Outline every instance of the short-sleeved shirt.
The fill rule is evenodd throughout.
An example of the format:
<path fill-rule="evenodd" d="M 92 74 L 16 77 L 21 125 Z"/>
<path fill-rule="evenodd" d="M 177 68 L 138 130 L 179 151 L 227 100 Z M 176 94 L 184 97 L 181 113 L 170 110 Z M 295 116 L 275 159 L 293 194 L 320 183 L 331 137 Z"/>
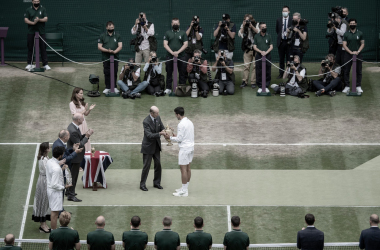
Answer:
<path fill-rule="evenodd" d="M 125 249 L 127 250 L 131 249 L 136 250 L 144 250 L 145 246 L 148 242 L 148 235 L 144 232 L 143 232 L 138 229 L 132 229 L 129 231 L 125 231 L 122 236 L 122 241 L 123 241 L 125 245 Z"/>
<path fill-rule="evenodd" d="M 263 36 L 260 31 L 260 33 L 256 35 L 255 35 L 254 39 L 254 43 L 260 51 L 267 51 L 270 47 L 271 44 L 272 46 L 272 41 L 271 36 L 267 33 Z"/>
<path fill-rule="evenodd" d="M 250 243 L 249 237 L 246 233 L 241 231 L 241 230 L 234 229 L 231 231 L 226 233 L 224 238 L 223 245 L 227 247 L 227 250 L 246 250 Z"/>
<path fill-rule="evenodd" d="M 209 246 L 212 245 L 212 238 L 211 234 L 207 233 L 206 233 L 202 230 L 197 230 L 194 232 L 190 233 L 187 235 L 186 242 L 189 246 L 189 250 L 209 250 Z"/>
<path fill-rule="evenodd" d="M 295 32 L 295 39 L 293 45 L 293 47 L 300 47 L 301 43 L 301 39 L 299 33 L 300 32 Z M 301 30 L 300 27 L 300 26 L 295 27 L 301 31 L 302 34 L 306 32 L 307 34 L 308 30 L 306 24 Z"/>
<path fill-rule="evenodd" d="M 78 241 L 80 241 L 78 232 L 77 231 L 67 227 L 61 227 L 59 228 L 51 231 L 51 233 L 49 237 L 49 241 L 54 243 L 53 244 L 53 250 L 71 250 L 75 248 L 75 244 L 80 242 Z"/>
<path fill-rule="evenodd" d="M 335 63 L 334 64 L 332 67 L 332 71 L 333 71 L 339 75 L 340 75 L 341 72 L 341 68 L 339 64 Z M 325 77 L 323 81 L 324 82 L 325 82 L 329 79 L 331 79 L 331 73 L 326 69 L 324 73 L 328 73 L 325 76 Z"/>
<path fill-rule="evenodd" d="M 178 234 L 179 233 L 174 232 L 170 229 L 164 229 L 161 231 L 156 233 L 154 240 L 154 244 L 157 245 L 157 250 L 176 250 L 179 245 L 180 247 L 180 238 Z"/>
<path fill-rule="evenodd" d="M 2 247 L 1 246 L 0 250 L 22 250 L 22 248 L 18 246 L 8 245 L 6 245 Z"/>
<path fill-rule="evenodd" d="M 108 32 L 106 32 L 101 34 L 98 40 L 98 43 L 102 44 L 102 47 L 106 49 L 116 50 L 118 47 L 118 43 L 121 42 L 122 42 L 121 37 L 119 34 L 114 31 L 110 36 Z M 110 57 L 110 53 L 106 52 L 102 52 L 102 59 L 103 61 L 109 59 Z M 119 59 L 119 53 L 115 54 L 114 53 L 114 58 Z"/>
<path fill-rule="evenodd" d="M 219 50 L 228 50 L 228 42 L 226 39 L 225 42 L 222 42 L 222 37 L 227 36 L 228 36 L 227 32 L 227 30 L 225 34 L 222 33 L 220 38 L 219 39 Z M 234 22 L 234 24 L 231 30 L 229 31 L 234 32 L 236 33 L 236 25 Z M 214 31 L 218 28 L 219 24 L 219 23 L 214 27 Z M 222 29 L 221 27 L 220 30 Z"/>
<path fill-rule="evenodd" d="M 288 84 L 293 87 L 299 87 L 296 80 L 296 74 L 293 73 L 293 75 L 289 82 L 286 84 Z M 306 70 L 304 69 L 302 69 L 299 73 L 302 78 L 304 78 L 306 73 Z M 290 74 L 291 70 L 292 69 L 288 68 L 287 73 L 288 74 Z M 298 65 L 297 70 L 298 72 L 299 67 Z"/>
<path fill-rule="evenodd" d="M 357 29 L 356 29 L 354 33 L 350 30 L 345 33 L 342 40 L 347 42 L 347 47 L 352 51 L 358 51 L 361 45 L 361 41 L 363 40 L 364 42 L 364 37 L 362 32 Z"/>
<path fill-rule="evenodd" d="M 46 9 L 41 5 L 36 10 L 33 6 L 33 5 L 26 9 L 24 16 L 24 18 L 27 18 L 28 20 L 33 22 L 37 16 L 40 19 L 47 17 Z M 45 22 L 38 22 L 34 25 L 29 25 L 28 23 L 28 34 L 35 34 L 33 33 L 38 32 L 41 34 L 45 34 Z"/>
<path fill-rule="evenodd" d="M 112 245 L 116 244 L 115 243 L 113 234 L 103 229 L 95 229 L 97 230 L 91 232 L 87 234 L 87 244 L 89 244 L 91 248 L 91 250 L 110 250 Z"/>
<path fill-rule="evenodd" d="M 168 41 L 168 45 L 173 52 L 178 51 L 188 39 L 185 31 L 183 31 L 179 29 L 178 31 L 170 30 L 165 33 L 164 40 Z M 179 54 L 179 57 L 182 57 L 184 55 L 184 51 Z M 167 51 L 167 56 L 172 57 L 172 55 L 168 52 Z"/>

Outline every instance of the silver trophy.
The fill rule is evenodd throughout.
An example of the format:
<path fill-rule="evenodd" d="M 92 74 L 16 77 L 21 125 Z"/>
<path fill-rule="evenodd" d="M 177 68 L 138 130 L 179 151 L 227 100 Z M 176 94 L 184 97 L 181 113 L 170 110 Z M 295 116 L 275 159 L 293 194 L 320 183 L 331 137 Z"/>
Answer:
<path fill-rule="evenodd" d="M 72 175 L 70 170 L 68 169 L 70 168 L 66 168 L 65 171 L 66 181 L 66 185 L 72 185 Z"/>

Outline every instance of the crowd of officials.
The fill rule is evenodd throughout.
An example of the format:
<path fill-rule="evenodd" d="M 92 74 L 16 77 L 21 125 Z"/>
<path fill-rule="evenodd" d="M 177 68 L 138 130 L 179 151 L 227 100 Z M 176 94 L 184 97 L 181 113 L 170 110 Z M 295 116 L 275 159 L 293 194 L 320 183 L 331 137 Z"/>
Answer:
<path fill-rule="evenodd" d="M 59 221 L 61 225 L 59 228 L 52 231 L 49 237 L 49 250 L 81 250 L 80 238 L 78 232 L 69 226 L 71 216 L 69 212 L 64 211 L 60 214 Z M 314 226 L 315 218 L 313 214 L 305 214 L 306 227 L 302 228 L 297 234 L 297 248 L 305 250 L 322 250 L 324 247 L 324 233 Z M 113 234 L 105 230 L 106 223 L 104 216 L 100 216 L 95 220 L 96 230 L 87 234 L 87 248 L 90 250 L 115 250 L 115 242 Z M 147 247 L 148 241 L 148 234 L 140 230 L 141 220 L 139 216 L 133 216 L 130 222 L 131 230 L 123 232 L 122 236 L 123 248 L 127 250 L 143 250 Z M 240 228 L 240 216 L 233 216 L 231 219 L 231 226 L 232 230 L 226 233 L 224 237 L 223 244 L 225 250 L 249 250 L 250 240 L 248 234 Z M 179 234 L 171 229 L 172 223 L 172 217 L 166 216 L 162 220 L 163 227 L 162 231 L 157 232 L 154 237 L 154 248 L 158 250 L 180 250 L 180 238 Z M 194 220 L 194 226 L 195 230 L 187 235 L 186 240 L 187 247 L 191 250 L 206 250 L 211 249 L 213 242 L 212 235 L 203 231 L 204 223 L 203 218 L 198 216 Z M 371 250 L 376 250 L 380 249 L 380 240 L 379 217 L 375 214 L 371 214 L 369 222 L 371 227 L 362 231 L 359 240 L 359 245 L 360 249 Z M 0 248 L 0 250 L 21 250 L 20 247 L 14 246 L 14 236 L 10 234 L 5 237 L 5 247 Z"/>
<path fill-rule="evenodd" d="M 201 96 L 207 97 L 212 88 L 218 88 L 219 94 L 232 95 L 235 91 L 235 78 L 233 57 L 236 46 L 235 34 L 242 38 L 241 48 L 244 52 L 243 58 L 244 64 L 243 78 L 240 87 L 244 88 L 250 83 L 252 88 L 258 87 L 257 93 L 264 91 L 269 92 L 270 85 L 275 93 L 282 93 L 302 97 L 307 90 L 316 92 L 317 97 L 326 94 L 333 96 L 339 91 L 350 93 L 350 85 L 349 78 L 353 55 L 361 59 L 357 61 L 357 92 L 361 93 L 362 68 L 361 53 L 364 47 L 364 37 L 362 32 L 357 29 L 357 20 L 353 18 L 348 18 L 348 8 L 334 8 L 332 13 L 329 17 L 328 31 L 329 41 L 329 55 L 322 61 L 319 73 L 322 78 L 314 82 L 307 82 L 307 70 L 302 64 L 303 58 L 309 47 L 307 20 L 302 18 L 300 13 L 294 12 L 291 18 L 289 6 L 283 6 L 281 15 L 276 22 L 276 44 L 279 55 L 279 77 L 285 81 L 282 85 L 271 84 L 271 52 L 273 48 L 273 39 L 265 22 L 258 22 L 249 14 L 244 15 L 240 28 L 232 21 L 229 14 L 223 14 L 222 19 L 213 28 L 214 43 L 212 45 L 216 60 L 212 66 L 202 57 L 202 53 L 207 53 L 203 45 L 202 37 L 205 31 L 200 25 L 200 16 L 194 16 L 189 25 L 182 29 L 179 18 L 173 18 L 171 22 L 171 30 L 166 31 L 163 40 L 163 45 L 166 51 L 165 59 L 166 69 L 166 82 L 162 72 L 162 65 L 156 52 L 158 46 L 153 23 L 149 21 L 145 13 L 141 12 L 131 29 L 131 34 L 136 37 L 129 43 L 134 46 L 135 57 L 130 59 L 121 69 L 119 73 L 119 54 L 123 47 L 122 39 L 119 33 L 115 31 L 115 24 L 111 21 L 106 23 L 106 32 L 102 33 L 97 42 L 102 55 L 105 86 L 103 93 L 107 94 L 111 89 L 110 76 L 110 55 L 114 55 L 114 79 L 118 79 L 115 93 L 122 92 L 122 97 L 132 99 L 141 98 L 141 92 L 145 90 L 148 94 L 158 96 L 169 94 L 173 91 L 179 96 L 189 94 L 190 89 L 186 88 L 186 82 L 194 83 Z M 24 18 L 29 27 L 28 38 L 28 57 L 26 70 L 33 68 L 32 62 L 33 46 L 33 33 L 39 31 L 41 38 L 45 39 L 45 24 L 48 19 L 46 9 L 40 4 L 40 0 L 32 0 L 32 6 L 26 10 Z M 179 87 L 173 90 L 173 57 L 178 57 Z M 43 66 L 49 70 L 46 52 L 46 46 L 44 42 L 40 42 Z M 261 59 L 264 55 L 266 59 L 266 76 L 262 76 L 262 64 Z M 210 69 L 216 72 L 215 79 L 211 79 Z M 140 67 L 144 60 L 145 68 Z M 262 87 L 262 81 L 267 85 Z"/>

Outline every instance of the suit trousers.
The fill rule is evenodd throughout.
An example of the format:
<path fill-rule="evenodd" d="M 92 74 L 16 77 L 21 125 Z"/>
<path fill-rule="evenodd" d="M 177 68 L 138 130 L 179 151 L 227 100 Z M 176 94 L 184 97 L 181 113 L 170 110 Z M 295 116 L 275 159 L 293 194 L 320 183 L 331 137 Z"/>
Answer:
<path fill-rule="evenodd" d="M 80 163 L 72 163 L 71 169 L 72 181 L 72 186 L 68 188 L 68 198 L 72 198 L 75 197 L 75 190 L 79 173 Z"/>
<path fill-rule="evenodd" d="M 153 158 L 154 162 L 154 174 L 153 185 L 160 185 L 161 179 L 162 170 L 160 160 L 160 150 L 158 146 L 157 144 L 155 154 L 143 154 L 143 168 L 141 178 L 140 187 L 146 186 L 145 185 L 148 176 L 152 160 Z"/>
<path fill-rule="evenodd" d="M 341 66 L 344 64 L 344 59 L 345 51 L 341 45 L 338 45 L 336 52 L 336 57 L 335 62 Z M 341 71 L 340 75 L 343 76 L 344 76 L 344 67 L 341 67 Z"/>
<path fill-rule="evenodd" d="M 285 62 L 289 61 L 290 59 L 290 47 L 288 44 L 287 40 L 285 40 L 281 39 L 281 42 L 278 48 L 280 67 L 279 71 L 279 75 L 283 76 L 285 68 Z"/>
<path fill-rule="evenodd" d="M 35 38 L 35 34 L 28 34 L 27 37 L 27 43 L 28 53 L 27 60 L 27 64 L 32 64 L 33 51 L 34 47 Z M 48 61 L 46 49 L 46 45 L 40 38 L 39 41 L 39 47 L 41 55 L 42 62 L 43 66 L 46 66 L 48 63 Z M 46 42 L 46 36 L 40 34 L 40 35 Z M 38 55 L 33 56 L 36 57 L 40 55 Z"/>
<path fill-rule="evenodd" d="M 256 68 L 255 62 L 253 62 L 255 59 L 255 51 L 249 51 L 247 54 L 245 51 L 243 55 L 244 65 L 243 77 L 242 81 L 244 81 L 248 84 L 249 74 L 252 68 L 251 76 L 251 80 L 250 83 L 253 84 L 257 83 L 256 82 L 256 77 L 255 66 Z M 251 64 L 247 64 L 250 63 L 251 61 Z"/>
<path fill-rule="evenodd" d="M 110 75 L 111 77 L 110 66 L 110 61 L 105 61 L 107 62 L 103 62 L 103 68 L 105 80 L 105 83 L 106 89 L 110 89 L 111 87 L 111 82 Z M 114 77 L 115 83 L 114 87 L 117 88 L 116 82 L 117 78 L 118 68 L 118 61 L 114 61 Z"/>

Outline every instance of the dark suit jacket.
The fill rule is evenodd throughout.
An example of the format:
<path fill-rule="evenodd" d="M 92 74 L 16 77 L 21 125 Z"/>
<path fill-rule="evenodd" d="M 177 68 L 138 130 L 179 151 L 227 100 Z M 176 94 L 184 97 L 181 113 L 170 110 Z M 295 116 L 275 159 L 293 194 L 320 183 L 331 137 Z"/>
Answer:
<path fill-rule="evenodd" d="M 297 235 L 297 248 L 304 250 L 323 250 L 324 244 L 324 233 L 314 227 L 308 227 L 303 230 L 299 231 Z"/>
<path fill-rule="evenodd" d="M 52 149 L 53 151 L 55 147 L 62 146 L 66 149 L 64 154 L 63 159 L 66 159 L 66 165 L 70 166 L 71 164 L 72 159 L 74 159 L 77 155 L 77 153 L 72 149 L 68 149 L 62 141 L 58 138 L 53 144 Z"/>
<path fill-rule="evenodd" d="M 281 42 L 283 31 L 283 25 L 282 23 L 283 17 L 281 17 L 277 19 L 276 24 L 277 41 L 277 47 L 279 47 Z M 289 16 L 287 24 L 287 28 L 291 27 L 292 18 Z"/>
<path fill-rule="evenodd" d="M 70 138 L 67 143 L 67 147 L 68 149 L 72 149 L 74 144 L 76 143 L 80 143 L 79 146 L 79 148 L 83 148 L 86 143 L 87 143 L 88 139 L 85 135 L 82 135 L 78 127 L 78 130 L 75 125 L 72 123 L 71 122 L 67 129 L 68 130 L 70 134 Z M 72 159 L 71 163 L 81 163 L 82 159 L 83 160 L 85 152 L 85 150 L 84 149 L 81 153 L 77 154 L 77 157 L 73 158 L 75 159 Z"/>
<path fill-rule="evenodd" d="M 159 147 L 160 152 L 161 150 L 161 142 L 159 132 L 160 132 L 165 129 L 165 128 L 159 116 L 155 119 L 157 119 L 157 127 L 155 128 L 154 124 L 149 114 L 144 120 L 143 123 L 144 133 L 144 137 L 142 142 L 141 153 L 146 154 L 154 154 L 156 150 L 156 147 Z"/>
<path fill-rule="evenodd" d="M 377 249 L 376 250 L 380 249 L 380 229 L 377 227 L 371 227 L 368 229 L 362 230 L 359 241 L 359 245 L 360 249 L 373 250 Z"/>

